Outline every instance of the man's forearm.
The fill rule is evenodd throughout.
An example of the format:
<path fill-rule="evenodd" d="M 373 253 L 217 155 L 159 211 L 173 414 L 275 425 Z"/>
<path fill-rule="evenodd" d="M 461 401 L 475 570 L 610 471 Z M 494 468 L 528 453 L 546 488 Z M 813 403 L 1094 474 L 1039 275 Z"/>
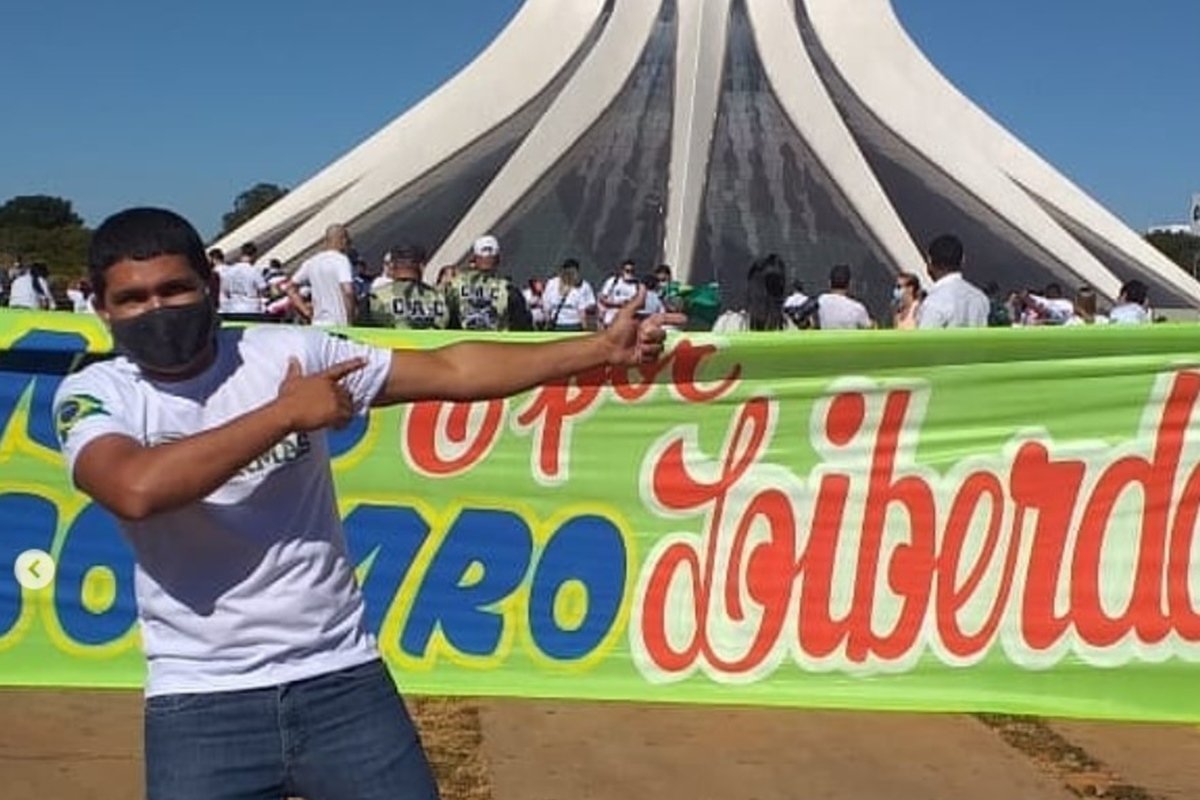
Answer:
<path fill-rule="evenodd" d="M 103 480 L 103 486 L 84 487 L 121 516 L 138 519 L 184 507 L 208 497 L 256 459 L 276 445 L 291 432 L 289 419 L 280 403 L 273 402 L 217 428 L 177 441 L 150 447 L 134 447 L 114 458 L 109 477 Z"/>
<path fill-rule="evenodd" d="M 540 346 L 511 343 L 469 342 L 429 351 L 400 351 L 395 354 L 389 382 L 374 403 L 378 405 L 427 400 L 473 401 L 503 398 L 607 364 L 611 346 L 600 336 L 576 337 Z"/>

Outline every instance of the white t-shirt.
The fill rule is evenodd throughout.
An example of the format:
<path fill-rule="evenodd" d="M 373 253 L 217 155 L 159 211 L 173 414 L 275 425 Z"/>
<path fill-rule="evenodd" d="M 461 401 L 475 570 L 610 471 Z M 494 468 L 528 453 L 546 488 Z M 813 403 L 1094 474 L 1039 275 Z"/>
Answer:
<path fill-rule="evenodd" d="M 934 283 L 925 300 L 920 305 L 918 325 L 922 329 L 987 327 L 991 304 L 986 294 L 966 280 L 959 271 L 945 275 Z"/>
<path fill-rule="evenodd" d="M 526 305 L 529 310 L 533 324 L 538 327 L 544 326 L 546 320 L 546 315 L 543 302 L 544 298 L 544 287 L 542 295 L 535 295 L 531 288 L 525 287 L 522 292 Z"/>
<path fill-rule="evenodd" d="M 229 302 L 230 304 L 230 296 L 228 292 L 228 277 L 229 271 L 232 265 L 225 263 L 214 264 L 213 271 L 219 282 L 219 286 L 218 309 L 221 314 L 230 313 Z"/>
<path fill-rule="evenodd" d="M 262 295 L 267 290 L 267 282 L 261 270 L 255 265 L 248 262 L 238 262 L 226 267 L 223 273 L 221 283 L 222 299 L 221 306 L 226 313 L 241 314 L 254 314 L 261 313 L 263 309 Z"/>
<path fill-rule="evenodd" d="M 789 311 L 801 308 L 810 299 L 802 292 L 797 291 L 788 296 L 783 305 L 784 309 Z"/>
<path fill-rule="evenodd" d="M 276 685 L 355 666 L 378 657 L 377 643 L 364 626 L 364 607 L 338 513 L 325 433 L 292 434 L 203 501 L 141 522 L 119 522 L 136 558 L 135 587 L 144 649 L 148 664 L 147 695 L 238 690 Z M 68 377 L 56 393 L 54 409 L 66 461 L 72 477 L 79 453 L 100 436 L 119 433 L 149 447 L 215 428 L 274 399 L 293 355 L 309 375 L 356 356 L 367 357 L 369 366 L 343 381 L 361 414 L 385 383 L 390 367 L 390 352 L 352 343 L 309 328 L 263 327 L 220 331 L 217 362 L 199 377 L 176 383 L 152 382 L 124 357 L 96 364 Z"/>
<path fill-rule="evenodd" d="M 844 330 L 867 329 L 871 327 L 871 321 L 868 311 L 862 303 L 846 296 L 834 293 L 824 293 L 818 299 L 819 309 L 818 313 L 821 330 Z"/>
<path fill-rule="evenodd" d="M 560 280 L 549 282 L 543 293 L 543 303 L 547 321 L 557 326 L 567 326 L 571 327 L 584 324 L 587 312 L 597 306 L 595 294 L 590 284 L 585 281 L 569 290 L 564 298 L 562 295 L 563 285 Z"/>
<path fill-rule="evenodd" d="M 26 271 L 13 280 L 10 289 L 9 306 L 13 308 L 38 309 L 48 309 L 51 302 L 50 289 L 45 280 L 41 278 L 37 279 L 35 289 L 35 280 L 31 272 Z"/>
<path fill-rule="evenodd" d="M 1073 314 L 1064 324 L 1066 326 L 1087 326 L 1088 324 L 1101 326 L 1110 324 L 1109 317 L 1099 314 L 1095 315 L 1091 323 L 1081 317 L 1077 314 Z"/>
<path fill-rule="evenodd" d="M 1146 325 L 1152 322 L 1151 312 L 1142 305 L 1133 303 L 1123 303 L 1112 308 L 1109 316 L 1112 324 L 1121 325 Z"/>
<path fill-rule="evenodd" d="M 72 302 L 73 313 L 86 314 L 95 314 L 94 299 L 92 295 L 86 296 L 79 289 L 68 289 L 66 292 L 68 299 Z"/>
<path fill-rule="evenodd" d="M 343 296 L 343 286 L 350 288 L 353 283 L 353 268 L 351 262 L 343 253 L 332 250 L 325 250 L 304 261 L 291 280 L 297 285 L 308 284 L 312 290 L 313 325 L 324 326 L 346 326 L 350 322 Z"/>
<path fill-rule="evenodd" d="M 635 298 L 640 288 L 640 283 L 636 280 L 627 281 L 618 276 L 609 276 L 602 288 L 601 297 L 608 302 L 623 306 Z M 606 327 L 610 325 L 617 315 L 619 308 L 605 308 L 603 316 L 603 323 Z"/>

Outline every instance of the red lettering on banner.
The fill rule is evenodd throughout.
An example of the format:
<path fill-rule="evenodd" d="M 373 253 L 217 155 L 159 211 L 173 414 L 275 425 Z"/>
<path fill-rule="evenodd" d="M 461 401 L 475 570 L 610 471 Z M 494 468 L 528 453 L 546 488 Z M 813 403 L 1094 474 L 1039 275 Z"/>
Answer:
<path fill-rule="evenodd" d="M 434 478 L 448 478 L 463 474 L 483 460 L 497 441 L 505 413 L 505 403 L 501 399 L 479 404 L 432 402 L 414 403 L 407 411 L 402 438 L 403 449 L 409 463 L 415 470 Z M 479 416 L 479 409 L 483 409 L 482 419 L 473 424 L 472 417 Z"/>
<path fill-rule="evenodd" d="M 657 386 L 656 382 L 669 368 L 672 388 L 688 403 L 701 404 L 716 402 L 736 389 L 741 375 L 741 366 L 737 365 L 713 387 L 703 388 L 698 384 L 699 374 L 707 359 L 719 352 L 716 346 L 697 346 L 682 340 L 669 355 L 657 362 L 630 369 L 610 367 L 599 368 L 558 383 L 540 387 L 515 418 L 516 430 L 533 433 L 534 453 L 531 461 L 535 477 L 543 484 L 556 484 L 567 480 L 574 425 L 596 411 L 609 396 L 623 403 L 637 403 L 651 396 Z"/>
<path fill-rule="evenodd" d="M 1200 506 L 1200 465 L 1192 470 L 1182 491 L 1171 533 L 1167 570 L 1167 593 L 1171 627 L 1186 641 L 1200 641 L 1200 614 L 1196 613 L 1195 599 L 1192 595 L 1190 583 L 1193 570 L 1192 556 Z"/>
<path fill-rule="evenodd" d="M 712 345 L 698 346 L 684 340 L 675 348 L 670 357 L 672 365 L 672 384 L 679 396 L 688 403 L 702 404 L 715 402 L 727 396 L 736 389 L 742 374 L 742 365 L 735 365 L 727 375 L 718 381 L 715 386 L 705 389 L 699 385 L 699 372 L 705 361 L 719 352 L 718 348 Z"/>
<path fill-rule="evenodd" d="M 1021 634 L 1034 650 L 1049 650 L 1067 633 L 1070 617 L 1056 613 L 1056 599 L 1072 518 L 1080 493 L 1087 465 L 1078 461 L 1052 462 L 1047 448 L 1041 444 L 1027 444 L 1019 449 L 1011 472 L 1010 491 L 1016 503 L 1015 530 L 1023 530 L 1026 512 L 1033 511 L 1036 516 L 1036 524 L 1025 582 L 1025 591 L 1022 605 Z"/>
<path fill-rule="evenodd" d="M 517 431 L 533 433 L 534 447 L 531 462 L 535 477 L 542 483 L 560 483 L 567 478 L 574 425 L 598 409 L 610 395 L 621 403 L 636 403 L 651 397 L 664 373 L 668 374 L 676 392 L 689 403 L 709 403 L 719 400 L 737 389 L 742 370 L 739 364 L 712 387 L 700 387 L 698 380 L 706 361 L 720 351 L 716 346 L 697 346 L 683 340 L 665 359 L 631 368 L 598 368 L 566 380 L 537 388 L 513 421 Z M 465 473 L 484 461 L 500 437 L 506 413 L 505 400 L 472 404 L 436 402 L 415 403 L 407 409 L 402 435 L 402 449 L 412 469 L 434 478 L 451 478 Z"/>
<path fill-rule="evenodd" d="M 596 408 L 600 400 L 602 387 L 608 376 L 608 370 L 602 368 L 572 378 L 566 381 L 540 388 L 516 420 L 518 427 L 534 430 L 534 457 L 535 471 L 545 480 L 554 480 L 564 477 L 564 464 L 569 457 L 572 427 L 575 421 Z"/>
<path fill-rule="evenodd" d="M 1003 521 L 1004 489 L 997 477 L 987 473 L 974 473 L 966 480 L 951 509 L 940 554 L 936 565 L 937 585 L 938 631 L 947 651 L 957 659 L 972 660 L 982 656 L 995 637 L 1012 589 L 1020 542 L 1019 532 L 1013 532 L 1004 562 L 1000 588 L 981 629 L 973 635 L 963 631 L 959 614 L 976 596 L 999 547 Z M 985 498 L 990 504 L 986 540 L 965 581 L 959 584 L 957 580 L 971 523 Z"/>
<path fill-rule="evenodd" d="M 896 460 L 900 437 L 911 399 L 910 392 L 897 392 L 888 396 L 873 455 L 850 624 L 847 653 L 852 662 L 863 663 L 872 653 L 886 660 L 897 659 L 914 646 L 928 604 L 933 563 L 935 512 L 932 491 L 921 479 L 911 476 L 895 478 Z M 896 550 L 887 572 L 891 589 L 904 600 L 900 615 L 891 636 L 877 636 L 872 627 L 876 609 L 875 594 L 886 516 L 892 504 L 903 506 L 909 519 L 910 543 Z"/>
<path fill-rule="evenodd" d="M 702 533 L 665 536 L 647 561 L 639 583 L 632 634 L 636 663 L 654 680 L 683 679 L 698 669 L 721 682 L 746 682 L 765 678 L 788 654 L 801 666 L 859 672 L 906 670 L 929 651 L 952 665 L 977 663 L 998 645 L 1018 664 L 1043 668 L 1072 652 L 1089 663 L 1116 665 L 1151 654 L 1200 658 L 1200 622 L 1192 585 L 1200 502 L 1200 438 L 1192 429 L 1200 394 L 1200 373 L 1184 372 L 1163 379 L 1139 436 L 1120 449 L 1098 444 L 1063 449 L 1039 440 L 1014 441 L 1002 454 L 937 474 L 914 461 L 925 405 L 913 388 L 843 392 L 817 405 L 811 429 L 823 461 L 806 481 L 778 465 L 762 463 L 774 437 L 775 403 L 755 398 L 736 409 L 722 451 L 713 459 L 699 452 L 695 428 L 684 429 L 662 441 L 644 462 L 642 484 L 648 502 L 671 518 L 702 517 Z"/>

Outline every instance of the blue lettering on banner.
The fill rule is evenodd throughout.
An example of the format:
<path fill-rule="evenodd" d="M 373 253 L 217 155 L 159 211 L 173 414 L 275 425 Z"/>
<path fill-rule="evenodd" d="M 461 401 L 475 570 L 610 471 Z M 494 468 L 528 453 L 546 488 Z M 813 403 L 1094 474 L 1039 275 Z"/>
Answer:
<path fill-rule="evenodd" d="M 344 525 L 351 555 L 356 565 L 370 564 L 362 582 L 362 592 L 364 596 L 366 625 L 373 635 L 378 636 L 395 595 L 431 532 L 430 526 L 418 512 L 411 508 L 367 505 L 356 508 L 346 519 Z"/>
<path fill-rule="evenodd" d="M 70 639 L 83 645 L 98 646 L 115 641 L 127 634 L 137 621 L 137 611 L 133 585 L 134 561 L 131 549 L 127 546 L 112 515 L 100 506 L 92 503 L 82 512 L 72 525 L 58 560 L 55 597 L 56 610 L 62 630 Z M 115 583 L 115 595 L 107 608 L 89 610 L 82 601 L 87 575 L 94 568 L 110 569 Z"/>
<path fill-rule="evenodd" d="M 0 640 L 11 632 L 23 613 L 22 589 L 16 579 L 14 568 L 17 559 L 22 552 L 34 549 L 50 552 L 58 520 L 58 510 L 54 503 L 49 500 L 30 494 L 0 494 Z"/>
<path fill-rule="evenodd" d="M 6 431 L 23 397 L 32 385 L 33 393 L 27 432 L 30 439 L 45 448 L 57 451 L 59 447 L 55 429 L 52 405 L 55 392 L 86 350 L 87 340 L 79 334 L 42 331 L 33 331 L 20 338 L 6 350 L 0 350 L 0 432 Z"/>
<path fill-rule="evenodd" d="M 410 612 L 400 645 L 407 654 L 419 657 L 425 655 L 435 630 L 440 628 L 449 643 L 461 654 L 478 657 L 491 656 L 499 648 L 505 628 L 505 614 L 493 607 L 510 597 L 522 583 L 532 558 L 533 540 L 530 528 L 520 516 L 509 512 L 470 510 L 462 513 L 454 522 L 425 574 Z"/>
<path fill-rule="evenodd" d="M 531 585 L 529 603 L 529 630 L 534 643 L 548 657 L 562 661 L 579 661 L 597 650 L 610 633 L 620 614 L 624 601 L 627 578 L 626 572 L 627 548 L 621 533 L 611 521 L 597 516 L 587 516 L 569 520 L 554 534 L 541 556 Z M 559 594 L 569 582 L 576 582 L 586 590 L 586 610 L 578 627 L 569 630 L 556 618 L 555 608 Z"/>

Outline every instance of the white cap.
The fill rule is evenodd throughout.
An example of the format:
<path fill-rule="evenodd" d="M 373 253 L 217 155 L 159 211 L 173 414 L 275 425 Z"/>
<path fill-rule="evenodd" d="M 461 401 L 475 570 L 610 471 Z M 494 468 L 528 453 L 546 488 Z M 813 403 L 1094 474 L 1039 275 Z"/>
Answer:
<path fill-rule="evenodd" d="M 478 257 L 486 257 L 499 255 L 500 247 L 499 241 L 493 236 L 487 235 L 476 240 L 473 249 L 474 255 Z"/>

